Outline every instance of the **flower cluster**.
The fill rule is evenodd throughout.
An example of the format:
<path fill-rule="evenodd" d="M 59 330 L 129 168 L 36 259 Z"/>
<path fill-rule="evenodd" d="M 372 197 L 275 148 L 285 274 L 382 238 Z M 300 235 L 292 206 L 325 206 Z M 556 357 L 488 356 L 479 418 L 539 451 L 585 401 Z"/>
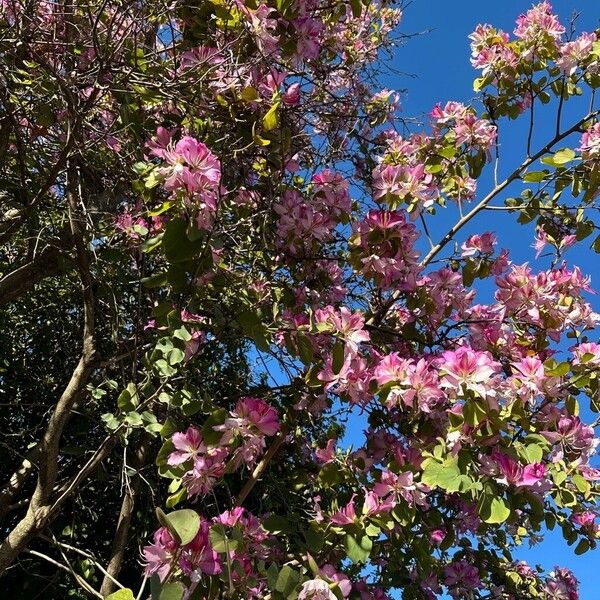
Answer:
<path fill-rule="evenodd" d="M 238 507 L 230 511 L 226 511 L 209 521 L 201 516 L 197 534 L 191 542 L 180 545 L 167 527 L 161 527 L 154 534 L 154 542 L 143 549 L 146 575 L 158 574 L 161 581 L 165 581 L 168 577 L 184 577 L 190 582 L 187 591 L 189 596 L 201 582 L 204 576 L 217 575 L 223 571 L 225 564 L 230 570 L 230 584 L 246 592 L 250 598 L 258 597 L 265 584 L 264 579 L 254 571 L 253 565 L 255 560 L 263 560 L 269 556 L 270 551 L 265 544 L 270 535 L 262 528 L 258 519 L 242 507 Z M 230 549 L 223 549 L 210 543 L 211 530 L 216 531 L 222 537 L 225 533 L 233 535 Z M 218 553 L 214 548 L 220 549 Z"/>
<path fill-rule="evenodd" d="M 449 102 L 443 107 L 437 104 L 431 113 L 434 127 L 439 134 L 446 131 L 452 132 L 456 146 L 465 146 L 476 149 L 489 150 L 495 142 L 497 133 L 495 126 L 485 119 L 479 119 L 473 111 L 463 104 L 456 102 Z"/>
<path fill-rule="evenodd" d="M 516 27 L 514 31 L 515 36 L 531 44 L 535 44 L 540 38 L 550 38 L 557 41 L 565 32 L 565 28 L 559 21 L 558 17 L 552 13 L 552 7 L 549 1 L 544 1 L 532 7 L 524 14 L 520 15 L 516 21 Z"/>
<path fill-rule="evenodd" d="M 167 527 L 160 527 L 154 534 L 154 542 L 144 548 L 143 553 L 146 565 L 145 572 L 148 576 L 157 573 L 161 581 L 164 581 L 174 568 L 179 568 L 183 574 L 198 579 L 202 574 L 213 575 L 222 572 L 222 565 L 218 555 L 212 548 L 209 541 L 209 522 L 201 518 L 199 530 L 193 540 L 187 544 L 180 546 Z"/>
<path fill-rule="evenodd" d="M 277 246 L 287 254 L 294 256 L 300 255 L 314 249 L 316 245 L 331 240 L 333 232 L 338 224 L 347 219 L 350 209 L 350 198 L 347 183 L 340 174 L 327 170 L 314 176 L 312 180 L 312 190 L 304 194 L 292 187 L 285 190 L 279 202 L 275 204 L 274 211 L 278 215 L 277 228 Z"/>
<path fill-rule="evenodd" d="M 367 279 L 372 279 L 382 288 L 394 287 L 406 290 L 414 289 L 420 269 L 418 263 L 418 252 L 414 247 L 418 234 L 416 227 L 407 221 L 405 213 L 397 211 L 371 210 L 363 220 L 354 224 L 353 235 L 350 240 L 352 265 Z"/>
<path fill-rule="evenodd" d="M 203 439 L 201 432 L 193 426 L 189 427 L 185 433 L 180 432 L 173 434 L 171 439 L 174 449 L 168 456 L 167 463 L 172 466 L 184 465 L 190 467 L 182 476 L 182 482 L 189 498 L 205 495 L 211 491 L 218 480 L 225 474 L 226 462 L 229 458 L 234 469 L 244 465 L 251 468 L 265 449 L 265 437 L 275 435 L 279 428 L 277 413 L 274 408 L 260 398 L 244 397 L 238 401 L 235 408 L 222 424 L 213 426 L 214 430 L 222 434 L 217 444 L 207 444 Z"/>
<path fill-rule="evenodd" d="M 584 132 L 581 138 L 581 142 L 578 150 L 581 151 L 583 159 L 591 161 L 600 161 L 600 123 L 595 123 Z"/>
<path fill-rule="evenodd" d="M 190 136 L 184 136 L 174 144 L 171 139 L 171 134 L 163 128 L 159 128 L 156 136 L 148 145 L 151 155 L 158 157 L 163 161 L 156 171 L 156 178 L 163 184 L 165 189 L 175 198 L 181 199 L 195 211 L 198 226 L 205 229 L 209 227 L 214 217 L 217 207 L 221 176 L 221 167 L 220 162 L 214 154 L 202 143 Z"/>

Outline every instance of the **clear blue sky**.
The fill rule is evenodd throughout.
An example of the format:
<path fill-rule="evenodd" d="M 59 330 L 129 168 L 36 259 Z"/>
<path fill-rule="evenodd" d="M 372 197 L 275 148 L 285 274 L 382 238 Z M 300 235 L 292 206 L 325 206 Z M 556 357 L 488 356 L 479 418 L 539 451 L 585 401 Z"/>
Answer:
<path fill-rule="evenodd" d="M 414 0 L 405 12 L 401 29 L 404 33 L 428 32 L 414 38 L 398 49 L 393 67 L 397 70 L 415 77 L 390 75 L 386 83 L 392 88 L 406 88 L 407 92 L 402 98 L 403 113 L 409 117 L 427 112 L 438 102 L 453 100 L 468 102 L 473 98 L 472 81 L 476 74 L 469 62 L 470 51 L 467 37 L 478 23 L 490 23 L 509 32 L 513 30 L 515 17 L 526 10 L 532 3 L 522 0 L 499 0 L 484 2 L 469 0 Z M 565 543 L 559 531 L 550 532 L 544 542 L 532 549 L 523 549 L 518 556 L 534 563 L 538 563 L 550 570 L 557 564 L 571 568 L 581 582 L 581 600 L 600 600 L 600 550 L 577 557 Z M 511 248 L 511 257 L 516 262 L 532 261 L 533 255 L 530 245 L 533 241 L 533 232 L 514 224 L 514 216 L 497 212 L 486 212 L 471 225 L 470 232 L 492 230 L 498 234 L 501 245 Z M 600 25 L 600 0 L 554 0 L 554 7 L 566 25 L 574 11 L 579 12 L 578 30 L 592 31 Z M 501 133 L 501 173 L 508 173 L 524 157 L 525 126 L 506 123 L 512 132 Z M 586 273 L 591 274 L 596 288 L 600 290 L 600 269 L 597 255 L 585 248 L 581 250 L 573 249 L 566 254 L 566 259 L 571 263 L 579 264 Z M 545 125 L 549 125 L 551 116 L 546 114 L 539 117 L 536 139 L 543 141 Z M 569 123 L 569 115 L 577 114 L 579 106 L 573 101 L 567 104 L 564 123 Z M 600 297 L 595 302 L 596 310 L 600 310 Z M 539 260 L 536 266 L 545 267 L 544 260 Z"/>

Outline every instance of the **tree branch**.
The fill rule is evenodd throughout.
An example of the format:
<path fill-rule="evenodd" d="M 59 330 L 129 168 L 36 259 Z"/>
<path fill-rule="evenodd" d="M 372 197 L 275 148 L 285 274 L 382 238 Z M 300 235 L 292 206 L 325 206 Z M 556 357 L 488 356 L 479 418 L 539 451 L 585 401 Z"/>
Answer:
<path fill-rule="evenodd" d="M 126 486 L 121 506 L 116 530 L 111 549 L 111 556 L 100 591 L 103 596 L 107 596 L 116 589 L 116 579 L 119 574 L 129 540 L 129 534 L 136 500 L 141 483 L 139 472 L 144 465 L 146 461 L 151 443 L 151 438 L 145 434 L 134 457 L 133 466 L 136 472 Z"/>
<path fill-rule="evenodd" d="M 58 402 L 39 445 L 39 467 L 37 483 L 29 504 L 27 512 L 23 518 L 8 535 L 0 547 L 0 575 L 4 572 L 31 540 L 43 530 L 49 521 L 53 511 L 48 503 L 53 490 L 57 475 L 59 447 L 63 431 L 77 397 L 87 382 L 92 371 L 96 352 L 94 341 L 94 301 L 88 255 L 85 238 L 85 220 L 79 204 L 78 193 L 79 188 L 76 169 L 72 166 L 68 169 L 67 196 L 69 207 L 71 230 L 76 248 L 77 262 L 83 294 L 84 316 L 83 349 L 80 359 L 69 381 Z"/>
<path fill-rule="evenodd" d="M 62 235 L 60 240 L 57 245 L 49 246 L 37 254 L 35 258 L 11 272 L 0 279 L 0 305 L 13 301 L 18 298 L 31 289 L 39 282 L 47 277 L 58 273 L 63 270 L 63 265 L 61 260 L 62 254 L 61 250 L 65 249 L 72 245 L 72 241 L 71 236 Z"/>
<path fill-rule="evenodd" d="M 600 114 L 600 109 L 589 113 L 568 129 L 556 136 L 541 149 L 533 155 L 525 159 L 510 175 L 497 185 L 470 211 L 459 219 L 455 224 L 429 252 L 420 264 L 420 268 L 425 268 L 433 259 L 454 237 L 463 227 L 486 207 L 494 198 L 514 181 L 520 178 L 526 169 L 549 152 L 559 142 L 570 135 L 581 130 L 582 125 Z M 367 325 L 378 325 L 391 307 L 401 295 L 401 290 L 396 290 L 379 310 L 367 321 Z"/>
<path fill-rule="evenodd" d="M 282 426 L 275 439 L 261 460 L 255 468 L 244 486 L 238 495 L 235 502 L 235 506 L 241 506 L 250 493 L 262 474 L 285 440 L 287 433 L 287 427 Z"/>

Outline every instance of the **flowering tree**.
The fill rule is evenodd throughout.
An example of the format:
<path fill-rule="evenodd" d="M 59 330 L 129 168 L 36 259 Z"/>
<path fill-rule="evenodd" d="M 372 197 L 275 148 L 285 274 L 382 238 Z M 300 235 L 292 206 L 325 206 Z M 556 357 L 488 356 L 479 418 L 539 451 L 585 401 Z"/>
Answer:
<path fill-rule="evenodd" d="M 588 239 L 600 251 L 593 215 L 600 186 L 600 128 L 594 90 L 600 85 L 600 44 L 595 33 L 568 34 L 545 1 L 518 17 L 513 35 L 482 24 L 470 35 L 478 104 L 451 102 L 434 107 L 425 126 L 415 129 L 397 118 L 398 95 L 378 88 L 377 74 L 394 42 L 402 7 L 383 2 L 214 0 L 193 4 L 3 0 L 0 24 L 2 71 L 0 131 L 3 272 L 0 281 L 4 346 L 0 382 L 7 399 L 1 425 L 6 436 L 5 482 L 0 491 L 0 572 L 14 589 L 36 589 L 13 565 L 53 574 L 53 591 L 79 597 L 199 599 L 220 597 L 319 600 L 410 598 L 578 598 L 576 577 L 558 566 L 550 575 L 513 559 L 513 548 L 558 526 L 578 554 L 596 546 L 600 470 L 593 467 L 597 421 L 583 418 L 598 411 L 600 345 L 589 339 L 600 318 L 589 305 L 590 278 L 561 259 L 565 248 Z M 491 231 L 466 236 L 467 223 L 484 224 L 489 210 L 505 210 L 536 226 L 535 248 L 554 257 L 546 272 L 514 263 Z M 518 118 L 529 123 L 522 162 L 503 176 L 498 132 Z M 544 104 L 555 113 L 555 125 L 537 148 L 534 114 Z M 364 435 L 349 448 L 342 440 L 347 421 L 364 419 Z M 567 124 L 564 106 L 583 94 L 589 105 Z M 488 304 L 474 300 L 479 279 L 495 288 Z M 438 222 L 453 223 L 437 240 Z"/>

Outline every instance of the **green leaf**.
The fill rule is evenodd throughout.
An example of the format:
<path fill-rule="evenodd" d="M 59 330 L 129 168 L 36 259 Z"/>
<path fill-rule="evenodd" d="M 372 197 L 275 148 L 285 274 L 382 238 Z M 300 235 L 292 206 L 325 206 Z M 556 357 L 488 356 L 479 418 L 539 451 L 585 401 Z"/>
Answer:
<path fill-rule="evenodd" d="M 221 408 L 214 411 L 205 422 L 202 429 L 202 436 L 205 443 L 211 445 L 217 444 L 221 438 L 223 434 L 221 431 L 215 431 L 213 427 L 223 424 L 229 415 L 228 410 Z"/>
<path fill-rule="evenodd" d="M 568 362 L 556 363 L 554 361 L 549 363 L 548 361 L 544 364 L 546 375 L 556 377 L 561 377 L 569 373 L 571 367 Z"/>
<path fill-rule="evenodd" d="M 232 537 L 228 537 L 225 527 L 221 524 L 217 524 L 212 527 L 209 533 L 209 537 L 211 545 L 214 551 L 220 553 L 227 553 L 236 549 L 239 544 L 239 540 L 237 540 Z"/>
<path fill-rule="evenodd" d="M 172 508 L 182 501 L 187 497 L 187 492 L 186 488 L 182 488 L 175 493 L 171 494 L 167 499 L 165 503 L 168 508 Z M 177 479 L 173 481 L 178 481 Z"/>
<path fill-rule="evenodd" d="M 332 352 L 332 369 L 334 374 L 338 374 L 341 370 L 343 366 L 344 362 L 345 354 L 345 345 L 342 341 L 338 340 L 335 345 Z"/>
<path fill-rule="evenodd" d="M 129 425 L 136 427 L 143 425 L 143 421 L 141 415 L 135 411 L 131 411 L 127 413 L 125 420 Z"/>
<path fill-rule="evenodd" d="M 486 86 L 487 82 L 486 78 L 481 77 L 483 78 L 476 78 L 473 83 L 473 89 L 476 93 L 480 91 Z"/>
<path fill-rule="evenodd" d="M 117 404 L 119 409 L 124 412 L 133 411 L 139 404 L 139 398 L 136 386 L 132 383 L 129 383 L 125 389 L 120 393 L 117 400 Z"/>
<path fill-rule="evenodd" d="M 168 280 L 168 274 L 165 272 L 161 273 L 158 273 L 154 275 L 141 279 L 141 283 L 148 288 L 152 288 L 161 287 L 167 284 Z"/>
<path fill-rule="evenodd" d="M 545 171 L 532 171 L 525 174 L 521 179 L 525 182 L 540 182 L 544 180 L 548 173 Z"/>
<path fill-rule="evenodd" d="M 487 413 L 485 406 L 481 403 L 473 399 L 470 399 L 465 402 L 463 409 L 463 413 L 465 422 L 472 426 L 476 426 L 485 419 Z"/>
<path fill-rule="evenodd" d="M 257 90 L 251 86 L 246 86 L 241 92 L 241 98 L 246 102 L 252 102 L 256 101 L 259 97 Z"/>
<path fill-rule="evenodd" d="M 453 158 L 456 154 L 457 150 L 456 150 L 455 146 L 451 146 L 449 145 L 444 147 L 438 151 L 438 154 L 443 157 L 449 159 Z"/>
<path fill-rule="evenodd" d="M 543 456 L 543 451 L 541 447 L 536 444 L 530 444 L 525 447 L 525 453 L 529 463 L 541 463 Z"/>
<path fill-rule="evenodd" d="M 590 546 L 589 540 L 584 538 L 580 540 L 574 551 L 575 555 L 579 555 L 583 554 L 589 550 Z"/>
<path fill-rule="evenodd" d="M 134 600 L 134 595 L 131 589 L 127 588 L 124 588 L 112 593 L 105 597 L 105 600 Z"/>
<path fill-rule="evenodd" d="M 279 107 L 279 101 L 275 101 L 269 110 L 264 116 L 262 121 L 264 130 L 269 131 L 275 128 L 278 124 L 278 120 L 277 111 Z"/>
<path fill-rule="evenodd" d="M 292 531 L 289 521 L 283 517 L 278 515 L 271 515 L 262 521 L 262 527 L 267 531 L 271 533 L 287 533 Z"/>
<path fill-rule="evenodd" d="M 302 533 L 306 541 L 307 548 L 312 552 L 319 552 L 322 548 L 324 544 L 325 538 L 322 532 L 317 530 L 313 528 L 309 528 Z"/>
<path fill-rule="evenodd" d="M 427 459 L 424 463 L 424 468 L 421 480 L 423 483 L 431 487 L 439 487 L 449 492 L 454 492 L 459 490 L 460 486 L 460 472 L 456 458 L 447 458 L 442 464 L 432 459 Z"/>
<path fill-rule="evenodd" d="M 180 600 L 185 596 L 186 589 L 183 583 L 179 582 L 175 582 L 171 583 L 168 583 L 162 586 L 160 593 L 159 600 Z"/>
<path fill-rule="evenodd" d="M 572 480 L 578 490 L 582 493 L 587 495 L 591 490 L 591 486 L 589 482 L 583 477 L 579 473 L 576 473 L 572 476 Z"/>
<path fill-rule="evenodd" d="M 352 534 L 347 534 L 345 537 L 345 546 L 348 558 L 354 563 L 365 563 L 368 559 L 373 546 L 373 542 L 367 535 L 359 534 L 356 536 Z"/>
<path fill-rule="evenodd" d="M 297 333 L 297 344 L 299 355 L 301 360 L 305 365 L 309 365 L 312 361 L 314 352 L 312 344 L 308 337 L 301 333 Z"/>
<path fill-rule="evenodd" d="M 285 564 L 279 572 L 274 586 L 276 591 L 281 593 L 286 598 L 291 597 L 294 593 L 302 578 L 299 572 Z"/>
<path fill-rule="evenodd" d="M 166 515 L 157 508 L 157 515 L 161 523 L 168 528 L 175 538 L 181 545 L 185 545 L 191 542 L 196 536 L 200 528 L 200 516 L 194 510 L 188 509 L 177 510 Z"/>
<path fill-rule="evenodd" d="M 558 165 L 562 165 L 572 161 L 576 158 L 576 154 L 571 148 L 565 148 L 558 151 L 554 154 L 553 159 L 554 163 Z"/>
<path fill-rule="evenodd" d="M 484 522 L 492 524 L 501 524 L 507 520 L 511 513 L 510 509 L 506 505 L 504 499 L 498 496 L 493 496 L 488 493 L 484 492 L 480 498 L 478 505 L 478 513 Z"/>
<path fill-rule="evenodd" d="M 187 234 L 187 224 L 180 218 L 174 218 L 169 221 L 164 232 L 162 240 L 162 246 L 165 256 L 170 263 L 176 263 L 186 261 L 198 255 L 204 245 L 204 239 L 199 239 L 194 241 L 190 241 Z"/>
<path fill-rule="evenodd" d="M 353 17 L 357 19 L 360 17 L 362 10 L 362 5 L 361 0 L 350 0 L 350 4 L 352 11 Z"/>
<path fill-rule="evenodd" d="M 184 359 L 184 353 L 181 349 L 177 348 L 175 348 L 170 352 L 169 357 L 169 364 L 173 366 L 174 365 L 181 363 Z"/>
<path fill-rule="evenodd" d="M 190 341 L 192 339 L 192 335 L 189 332 L 185 327 L 186 326 L 181 326 L 180 328 L 176 329 L 173 333 L 174 337 L 183 341 L 186 342 Z"/>

